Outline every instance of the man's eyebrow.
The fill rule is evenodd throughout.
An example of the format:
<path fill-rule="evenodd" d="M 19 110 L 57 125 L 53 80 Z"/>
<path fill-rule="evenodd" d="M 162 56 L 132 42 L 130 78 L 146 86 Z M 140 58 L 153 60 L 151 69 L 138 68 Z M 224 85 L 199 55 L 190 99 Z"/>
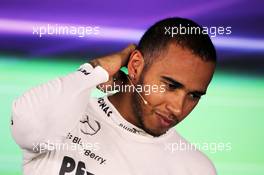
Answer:
<path fill-rule="evenodd" d="M 182 88 L 186 87 L 181 83 L 177 81 L 170 77 L 165 76 L 161 76 L 161 78 L 169 82 L 170 83 L 171 83 L 177 87 Z M 200 96 L 207 94 L 206 93 L 206 91 L 193 91 L 192 93 L 196 94 Z"/>
<path fill-rule="evenodd" d="M 161 76 L 161 78 L 167 81 L 177 87 L 182 88 L 185 86 L 181 83 L 177 81 L 170 77 L 165 76 Z"/>

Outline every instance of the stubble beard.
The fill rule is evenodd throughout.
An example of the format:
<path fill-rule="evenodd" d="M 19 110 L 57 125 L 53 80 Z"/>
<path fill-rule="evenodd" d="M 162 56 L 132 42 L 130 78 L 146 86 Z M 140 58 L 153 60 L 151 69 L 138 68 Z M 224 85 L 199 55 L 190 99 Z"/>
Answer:
<path fill-rule="evenodd" d="M 138 127 L 142 129 L 147 133 L 155 137 L 161 136 L 163 134 L 159 134 L 155 133 L 146 127 L 145 122 L 144 124 L 144 119 L 143 106 L 146 104 L 143 104 L 142 100 L 137 92 L 133 92 L 131 99 L 132 109 L 133 114 L 135 117 L 137 121 L 138 125 Z M 144 74 L 142 75 L 141 75 L 138 82 L 136 86 L 140 86 L 139 85 L 143 87 L 144 78 Z M 150 113 L 153 113 L 153 109 L 151 109 Z"/>

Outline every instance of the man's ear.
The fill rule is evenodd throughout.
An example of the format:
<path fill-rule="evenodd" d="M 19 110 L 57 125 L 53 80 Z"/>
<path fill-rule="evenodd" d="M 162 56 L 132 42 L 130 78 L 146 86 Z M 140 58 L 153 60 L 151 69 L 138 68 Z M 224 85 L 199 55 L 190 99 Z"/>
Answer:
<path fill-rule="evenodd" d="M 145 64 L 144 59 L 142 54 L 139 50 L 135 50 L 131 53 L 127 67 L 128 69 L 128 74 L 130 75 L 128 75 L 133 82 L 137 82 L 138 81 L 141 74 L 143 70 Z"/>

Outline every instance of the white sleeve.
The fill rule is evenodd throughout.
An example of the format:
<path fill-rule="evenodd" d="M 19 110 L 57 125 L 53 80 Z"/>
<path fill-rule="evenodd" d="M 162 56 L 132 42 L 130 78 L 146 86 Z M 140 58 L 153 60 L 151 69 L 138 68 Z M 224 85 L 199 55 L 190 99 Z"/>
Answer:
<path fill-rule="evenodd" d="M 78 123 L 87 104 L 91 89 L 95 87 L 99 84 L 108 81 L 109 76 L 106 70 L 99 66 L 93 68 L 89 63 L 85 63 L 76 71 L 64 77 L 54 79 L 46 83 L 31 89 L 25 93 L 13 102 L 12 111 L 11 131 L 14 139 L 19 146 L 23 149 L 30 150 L 38 143 L 58 140 L 65 137 L 68 131 L 69 131 Z"/>

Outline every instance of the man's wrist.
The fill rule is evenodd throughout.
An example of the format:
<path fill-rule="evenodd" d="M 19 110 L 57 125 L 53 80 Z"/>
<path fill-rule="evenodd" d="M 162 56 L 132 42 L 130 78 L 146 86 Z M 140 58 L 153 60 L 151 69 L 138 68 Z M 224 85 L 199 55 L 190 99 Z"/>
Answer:
<path fill-rule="evenodd" d="M 98 66 L 100 66 L 100 64 L 98 60 L 96 59 L 89 61 L 88 63 L 94 68 Z"/>
<path fill-rule="evenodd" d="M 110 70 L 109 72 L 110 68 L 109 65 L 104 62 L 103 60 L 95 59 L 90 61 L 89 60 L 90 65 L 94 68 L 98 66 L 102 67 L 103 69 L 107 71 L 110 76 L 111 74 Z"/>

